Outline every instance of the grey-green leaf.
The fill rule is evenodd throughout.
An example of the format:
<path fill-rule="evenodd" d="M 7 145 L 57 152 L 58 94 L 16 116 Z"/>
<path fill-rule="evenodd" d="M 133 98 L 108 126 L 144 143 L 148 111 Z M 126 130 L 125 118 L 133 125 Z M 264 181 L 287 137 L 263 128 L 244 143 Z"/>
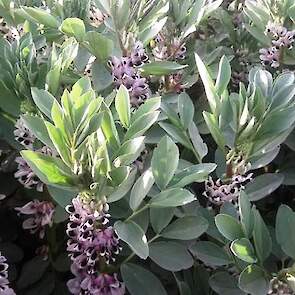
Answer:
<path fill-rule="evenodd" d="M 154 150 L 151 164 L 152 168 L 153 175 L 156 183 L 161 190 L 165 189 L 169 183 L 173 176 L 177 168 L 179 159 L 179 152 L 178 148 L 174 142 L 167 136 L 166 136 L 161 139 L 156 149 Z"/>
<path fill-rule="evenodd" d="M 202 235 L 207 229 L 209 225 L 207 220 L 204 218 L 200 216 L 186 216 L 175 221 L 168 226 L 162 231 L 161 236 L 170 239 L 188 240 L 195 239 Z"/>
<path fill-rule="evenodd" d="M 149 248 L 145 234 L 141 227 L 132 221 L 128 221 L 124 222 L 120 221 L 117 221 L 114 226 L 116 232 L 120 239 L 127 243 L 129 246 L 140 258 L 145 259 L 149 256 Z"/>

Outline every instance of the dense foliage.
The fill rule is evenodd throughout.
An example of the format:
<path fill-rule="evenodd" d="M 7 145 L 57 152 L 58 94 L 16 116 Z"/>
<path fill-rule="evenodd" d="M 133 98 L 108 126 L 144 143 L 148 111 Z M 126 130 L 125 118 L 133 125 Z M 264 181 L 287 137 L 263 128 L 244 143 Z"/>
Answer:
<path fill-rule="evenodd" d="M 130 294 L 237 295 L 295 294 L 295 205 L 294 201 L 295 169 L 295 72 L 295 0 L 14 0 L 0 0 L 0 218 L 0 294 L 49 295 L 75 294 L 116 295 Z"/>

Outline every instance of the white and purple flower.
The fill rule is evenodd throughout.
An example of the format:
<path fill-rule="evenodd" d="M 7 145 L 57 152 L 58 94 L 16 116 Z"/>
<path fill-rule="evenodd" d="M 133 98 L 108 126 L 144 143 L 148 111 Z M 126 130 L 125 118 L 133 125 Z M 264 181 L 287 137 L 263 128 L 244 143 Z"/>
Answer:
<path fill-rule="evenodd" d="M 22 207 L 18 207 L 14 208 L 21 214 L 27 215 L 31 216 L 23 222 L 23 228 L 30 230 L 31 234 L 39 233 L 39 238 L 44 239 L 46 226 L 52 227 L 53 222 L 54 206 L 51 202 L 45 201 L 33 200 Z"/>
<path fill-rule="evenodd" d="M 15 292 L 9 287 L 8 272 L 8 266 L 7 261 L 5 257 L 0 254 L 0 294 L 3 295 L 15 295 Z"/>

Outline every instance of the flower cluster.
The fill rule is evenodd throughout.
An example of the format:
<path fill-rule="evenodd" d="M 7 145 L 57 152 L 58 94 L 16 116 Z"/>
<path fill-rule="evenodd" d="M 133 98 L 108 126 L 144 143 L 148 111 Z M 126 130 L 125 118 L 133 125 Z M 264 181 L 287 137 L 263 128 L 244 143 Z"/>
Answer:
<path fill-rule="evenodd" d="M 3 295 L 15 295 L 15 292 L 9 287 L 8 274 L 8 264 L 5 262 L 7 261 L 5 257 L 0 254 L 0 294 Z"/>
<path fill-rule="evenodd" d="M 145 78 L 141 77 L 136 67 L 139 66 L 148 61 L 148 57 L 145 53 L 142 43 L 136 42 L 129 56 L 125 56 L 120 58 L 114 57 L 113 56 L 109 64 L 111 68 L 113 80 L 117 89 L 123 84 L 128 90 L 130 94 L 130 100 L 132 105 L 137 107 L 146 99 L 149 97 L 150 90 L 147 83 Z"/>
<path fill-rule="evenodd" d="M 44 201 L 34 200 L 21 207 L 14 208 L 21 214 L 27 215 L 31 216 L 23 222 L 23 228 L 25 229 L 29 229 L 31 234 L 39 233 L 39 238 L 43 239 L 45 235 L 45 229 L 47 225 L 52 227 L 54 210 L 54 205 L 50 202 Z"/>
<path fill-rule="evenodd" d="M 276 277 L 270 281 L 270 288 L 268 293 L 266 294 L 273 295 L 293 295 L 295 294 L 292 290 L 288 285 L 288 284 L 280 280 Z"/>
<path fill-rule="evenodd" d="M 19 40 L 21 37 L 23 32 L 23 28 L 19 26 L 17 27 L 9 26 L 5 20 L 1 17 L 0 18 L 0 32 L 6 40 L 10 42 L 11 43 L 15 41 L 15 40 Z"/>
<path fill-rule="evenodd" d="M 118 294 L 124 294 L 125 290 L 124 286 L 117 278 L 116 274 L 111 275 L 99 272 L 99 268 L 102 263 L 107 265 L 115 261 L 115 257 L 121 249 L 119 245 L 119 239 L 112 226 L 108 225 L 110 215 L 107 213 L 108 207 L 106 200 L 99 201 L 89 200 L 87 196 L 78 195 L 66 209 L 70 216 L 70 221 L 67 227 L 67 234 L 69 238 L 67 247 L 72 263 L 72 272 L 76 278 L 69 280 L 68 285 L 69 289 L 72 294 L 103 294 L 107 295 Z"/>
<path fill-rule="evenodd" d="M 241 191 L 244 189 L 246 184 L 252 180 L 252 175 L 251 173 L 246 176 L 238 175 L 234 175 L 231 180 L 231 181 L 227 183 L 223 183 L 221 179 L 214 181 L 211 176 L 205 183 L 205 190 L 203 194 L 211 203 L 217 205 L 221 205 L 225 202 L 230 202 L 235 204 L 239 196 Z"/>
<path fill-rule="evenodd" d="M 104 22 L 107 17 L 107 15 L 106 15 L 99 10 L 98 8 L 93 5 L 91 5 L 89 13 L 89 21 L 90 25 L 91 25 L 97 28 L 98 27 Z"/>
<path fill-rule="evenodd" d="M 260 49 L 259 54 L 260 52 L 260 59 L 264 65 L 269 65 L 274 68 L 275 68 L 279 67 L 280 63 L 281 49 L 285 48 L 290 49 L 292 48 L 295 38 L 295 31 L 288 31 L 287 28 L 275 23 L 269 22 L 266 27 L 266 33 L 271 35 L 272 41 L 272 47 L 268 48 L 264 48 Z"/>
<path fill-rule="evenodd" d="M 25 123 L 23 119 L 21 118 L 19 119 L 18 119 L 15 125 L 14 135 L 16 140 L 21 144 L 28 149 L 32 150 L 33 149 L 33 145 L 36 139 L 36 138 L 32 132 L 25 126 Z"/>
<path fill-rule="evenodd" d="M 179 39 L 178 38 L 174 38 L 169 42 L 167 42 L 167 38 L 161 34 L 158 34 L 155 39 L 155 45 L 152 51 L 152 52 L 154 56 L 157 60 L 176 59 L 176 60 L 183 59 L 185 58 L 186 48 L 185 44 Z"/>

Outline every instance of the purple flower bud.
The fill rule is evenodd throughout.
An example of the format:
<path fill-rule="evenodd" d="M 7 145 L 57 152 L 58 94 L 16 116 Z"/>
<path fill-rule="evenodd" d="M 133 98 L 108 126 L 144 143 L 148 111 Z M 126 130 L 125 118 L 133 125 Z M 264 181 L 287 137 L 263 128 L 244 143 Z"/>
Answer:
<path fill-rule="evenodd" d="M 248 174 L 247 176 L 237 175 L 233 176 L 229 183 L 223 183 L 220 178 L 214 182 L 211 176 L 205 183 L 205 190 L 203 194 L 212 203 L 216 205 L 221 205 L 225 202 L 230 202 L 235 204 L 239 196 L 241 191 L 244 189 L 246 184 L 252 180 L 252 174 Z"/>
<path fill-rule="evenodd" d="M 272 48 L 264 48 L 259 50 L 260 56 L 259 55 L 261 62 L 265 65 L 269 65 L 274 68 L 275 68 L 279 67 L 280 63 L 279 64 L 280 56 L 280 52 L 274 47 L 270 47 Z"/>
<path fill-rule="evenodd" d="M 15 291 L 14 293 L 13 289 L 9 288 L 8 273 L 8 264 L 5 262 L 7 261 L 5 257 L 1 255 L 1 251 L 0 254 L 0 294 L 3 295 L 15 295 Z"/>
<path fill-rule="evenodd" d="M 52 226 L 53 220 L 54 209 L 54 205 L 50 202 L 44 201 L 34 200 L 21 207 L 16 207 L 15 210 L 19 211 L 20 214 L 29 215 L 30 217 L 23 222 L 23 228 L 25 229 L 29 229 L 31 234 L 36 234 L 34 233 L 39 232 L 39 236 L 42 240 L 43 239 L 45 235 L 45 229 L 47 225 Z"/>
<path fill-rule="evenodd" d="M 131 60 L 133 65 L 136 66 L 140 66 L 148 61 L 149 58 L 148 57 L 144 50 L 143 45 L 141 42 L 137 41 L 134 46 L 132 51 L 130 55 Z"/>
<path fill-rule="evenodd" d="M 143 63 L 147 57 L 144 52 L 140 45 L 137 44 L 137 51 L 132 53 L 130 57 L 125 57 L 119 58 L 113 56 L 109 64 L 111 68 L 114 82 L 117 89 L 122 85 L 126 87 L 130 94 L 130 101 L 133 106 L 139 106 L 143 101 L 149 97 L 150 91 L 147 83 L 145 78 L 142 78 L 134 67 L 136 65 Z"/>
<path fill-rule="evenodd" d="M 14 136 L 17 141 L 28 149 L 32 150 L 33 149 L 33 145 L 36 138 L 32 132 L 25 126 L 25 123 L 21 117 L 20 119 L 18 119 L 15 125 Z"/>

